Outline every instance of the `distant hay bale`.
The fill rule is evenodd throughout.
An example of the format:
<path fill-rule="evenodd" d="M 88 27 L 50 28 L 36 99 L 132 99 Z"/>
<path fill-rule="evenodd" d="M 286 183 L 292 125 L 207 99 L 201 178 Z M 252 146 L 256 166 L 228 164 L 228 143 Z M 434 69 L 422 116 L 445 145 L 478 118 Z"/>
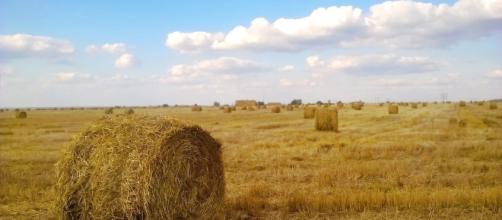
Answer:
<path fill-rule="evenodd" d="M 340 101 L 339 100 L 336 104 L 337 108 L 338 108 L 340 109 L 344 107 L 344 103 Z"/>
<path fill-rule="evenodd" d="M 422 107 L 427 107 L 427 103 L 425 101 L 423 104 L 422 102 Z"/>
<path fill-rule="evenodd" d="M 278 105 L 274 106 L 271 107 L 271 112 L 274 113 L 280 113 L 281 111 L 281 107 Z"/>
<path fill-rule="evenodd" d="M 287 105 L 286 108 L 287 111 L 293 111 L 294 109 L 295 108 L 291 105 Z"/>
<path fill-rule="evenodd" d="M 243 106 L 242 108 L 241 106 L 241 110 L 247 110 L 248 107 L 247 106 Z"/>
<path fill-rule="evenodd" d="M 315 107 L 308 106 L 304 108 L 304 118 L 306 119 L 310 119 L 315 117 L 316 107 Z"/>
<path fill-rule="evenodd" d="M 131 108 L 130 108 L 126 110 L 125 113 L 126 115 L 130 115 L 134 114 L 134 110 Z"/>
<path fill-rule="evenodd" d="M 19 119 L 23 119 L 27 118 L 27 113 L 24 111 L 19 111 L 15 113 L 15 118 Z"/>
<path fill-rule="evenodd" d="M 491 104 L 490 102 L 489 109 L 493 110 L 498 109 L 498 107 L 497 103 L 492 102 Z"/>
<path fill-rule="evenodd" d="M 235 106 L 231 106 L 233 107 L 230 107 L 232 111 L 236 111 L 237 110 Z"/>
<path fill-rule="evenodd" d="M 223 107 L 223 113 L 231 113 L 232 111 L 231 107 Z"/>
<path fill-rule="evenodd" d="M 105 117 L 90 127 L 74 140 L 61 160 L 57 163 L 56 203 L 55 214 L 60 219 L 222 219 L 224 192 L 224 175 L 221 157 L 221 145 L 206 132 L 198 126 L 184 123 L 177 120 L 148 116 L 133 116 L 123 117 Z"/>
<path fill-rule="evenodd" d="M 255 111 L 256 109 L 252 106 L 248 106 L 247 109 L 249 111 Z"/>
<path fill-rule="evenodd" d="M 379 107 L 383 107 L 384 105 L 384 103 L 379 103 L 378 105 Z"/>
<path fill-rule="evenodd" d="M 315 126 L 316 130 L 325 131 L 338 131 L 338 118 L 337 109 L 333 108 L 320 108 L 316 110 L 315 115 Z"/>
<path fill-rule="evenodd" d="M 113 114 L 113 108 L 109 108 L 105 109 L 105 112 L 103 113 L 108 114 Z"/>
<path fill-rule="evenodd" d="M 466 106 L 466 102 L 464 101 L 460 101 L 459 103 L 459 107 L 465 107 Z"/>
<path fill-rule="evenodd" d="M 398 106 L 398 105 L 393 104 L 389 104 L 388 107 L 388 113 L 391 114 L 397 114 L 399 113 Z"/>
<path fill-rule="evenodd" d="M 416 109 L 418 108 L 418 104 L 416 103 L 411 103 L 411 108 Z"/>
<path fill-rule="evenodd" d="M 235 105 L 236 107 L 240 107 L 247 106 L 245 107 L 252 106 L 257 106 L 257 104 L 256 100 L 237 100 L 235 101 Z"/>
<path fill-rule="evenodd" d="M 364 104 L 361 102 L 355 102 L 351 103 L 351 105 L 352 109 L 357 110 L 361 110 Z"/>
<path fill-rule="evenodd" d="M 193 105 L 195 106 L 192 106 L 191 110 L 194 111 L 198 112 L 202 111 L 202 107 L 197 105 Z"/>

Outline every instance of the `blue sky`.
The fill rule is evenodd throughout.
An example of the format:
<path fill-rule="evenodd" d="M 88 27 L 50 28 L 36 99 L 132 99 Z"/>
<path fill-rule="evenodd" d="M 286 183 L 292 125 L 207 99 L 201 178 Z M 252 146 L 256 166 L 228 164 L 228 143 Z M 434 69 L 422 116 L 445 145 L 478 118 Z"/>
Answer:
<path fill-rule="evenodd" d="M 454 100 L 502 98 L 502 0 L 460 1 L 190 1 L 176 2 L 154 1 L 143 2 L 111 1 L 0 1 L 0 106 L 10 107 L 27 106 L 155 105 L 165 103 L 176 104 L 209 104 L 215 101 L 229 103 L 241 98 L 287 102 L 294 98 L 300 98 L 306 101 L 328 100 L 403 101 L 437 100 L 444 91 Z"/>

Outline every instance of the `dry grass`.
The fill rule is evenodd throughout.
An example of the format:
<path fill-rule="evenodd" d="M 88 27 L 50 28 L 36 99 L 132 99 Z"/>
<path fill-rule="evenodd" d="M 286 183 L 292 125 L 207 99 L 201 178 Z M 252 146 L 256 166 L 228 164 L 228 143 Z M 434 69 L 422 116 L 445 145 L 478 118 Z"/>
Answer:
<path fill-rule="evenodd" d="M 304 118 L 306 119 L 310 119 L 315 117 L 316 107 L 315 107 L 308 106 L 304 108 Z"/>
<path fill-rule="evenodd" d="M 201 112 L 191 112 L 190 108 L 137 108 L 134 115 L 171 116 L 198 124 L 222 143 L 222 159 L 225 169 L 225 202 L 227 219 L 502 219 L 502 134 L 502 113 L 500 109 L 490 110 L 488 106 L 468 105 L 463 108 L 447 104 L 437 104 L 420 109 L 401 108 L 398 115 L 387 115 L 387 109 L 367 103 L 362 111 L 356 111 L 346 108 L 338 110 L 339 132 L 321 132 L 314 129 L 315 121 L 303 119 L 303 111 L 285 111 L 280 114 L 271 114 L 267 111 L 238 111 L 223 115 L 218 108 L 208 108 Z M 60 111 L 53 110 L 32 111 L 26 120 L 16 120 L 9 111 L 0 113 L 0 190 L 0 219 L 53 219 L 51 203 L 56 197 L 53 190 L 56 182 L 54 165 L 62 156 L 62 150 L 70 141 L 70 137 L 78 133 L 92 122 L 103 116 L 103 110 L 88 110 Z M 453 126 L 449 124 L 450 117 L 457 120 Z M 465 128 L 458 125 L 460 119 L 465 121 Z"/>

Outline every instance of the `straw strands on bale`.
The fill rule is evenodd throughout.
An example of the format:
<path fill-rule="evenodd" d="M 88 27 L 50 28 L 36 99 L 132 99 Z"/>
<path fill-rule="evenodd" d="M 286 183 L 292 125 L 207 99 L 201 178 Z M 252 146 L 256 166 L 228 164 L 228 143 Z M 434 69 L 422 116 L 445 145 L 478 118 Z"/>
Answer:
<path fill-rule="evenodd" d="M 193 111 L 197 111 L 198 112 L 202 111 L 202 107 L 197 105 L 195 105 L 190 109 Z"/>
<path fill-rule="evenodd" d="M 393 104 L 389 104 L 388 107 L 388 113 L 391 114 L 398 114 L 399 110 L 398 109 L 398 105 Z"/>
<path fill-rule="evenodd" d="M 113 108 L 107 108 L 104 113 L 107 114 L 113 114 Z"/>
<path fill-rule="evenodd" d="M 224 177 L 220 144 L 205 131 L 198 126 L 166 118 L 133 115 L 125 117 L 105 117 L 87 129 L 78 137 L 74 139 L 68 150 L 57 165 L 56 204 L 55 214 L 61 219 L 222 219 L 224 192 Z"/>
<path fill-rule="evenodd" d="M 489 108 L 489 109 L 493 110 L 498 108 L 497 104 L 495 103 L 490 103 Z"/>
<path fill-rule="evenodd" d="M 315 113 L 315 126 L 316 130 L 327 131 L 338 131 L 338 113 L 337 109 L 333 108 L 318 108 Z"/>
<path fill-rule="evenodd" d="M 304 118 L 306 119 L 310 119 L 315 117 L 316 107 L 306 106 L 304 109 Z"/>
<path fill-rule="evenodd" d="M 24 111 L 19 111 L 15 113 L 15 117 L 18 119 L 23 119 L 27 118 L 27 113 Z"/>
<path fill-rule="evenodd" d="M 274 113 L 280 113 L 281 111 L 281 107 L 277 105 L 276 106 L 272 106 L 271 108 L 271 112 Z"/>

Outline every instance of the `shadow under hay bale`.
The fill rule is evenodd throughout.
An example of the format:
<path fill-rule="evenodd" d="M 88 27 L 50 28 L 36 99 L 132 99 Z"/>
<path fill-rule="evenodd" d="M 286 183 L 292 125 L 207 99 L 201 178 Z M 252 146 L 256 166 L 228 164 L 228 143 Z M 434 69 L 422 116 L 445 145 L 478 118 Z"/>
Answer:
<path fill-rule="evenodd" d="M 325 131 L 338 131 L 338 113 L 337 109 L 327 108 L 320 108 L 316 110 L 315 115 L 315 126 L 316 130 Z"/>
<path fill-rule="evenodd" d="M 135 115 L 120 118 L 105 117 L 89 128 L 73 141 L 68 150 L 57 165 L 56 204 L 55 214 L 61 219 L 222 219 L 224 192 L 224 177 L 220 144 L 205 131 L 198 126 L 184 123 L 177 120 L 157 117 Z"/>
<path fill-rule="evenodd" d="M 399 113 L 398 106 L 399 105 L 390 104 L 388 107 L 388 113 L 391 114 L 397 114 Z"/>
<path fill-rule="evenodd" d="M 272 106 L 271 108 L 271 112 L 274 113 L 280 113 L 281 111 L 281 107 L 279 106 Z"/>
<path fill-rule="evenodd" d="M 19 119 L 23 119 L 27 118 L 27 113 L 24 111 L 19 111 L 15 113 L 15 118 Z"/>
<path fill-rule="evenodd" d="M 315 117 L 316 107 L 310 107 L 308 106 L 304 108 L 304 118 L 307 119 L 311 119 Z"/>

